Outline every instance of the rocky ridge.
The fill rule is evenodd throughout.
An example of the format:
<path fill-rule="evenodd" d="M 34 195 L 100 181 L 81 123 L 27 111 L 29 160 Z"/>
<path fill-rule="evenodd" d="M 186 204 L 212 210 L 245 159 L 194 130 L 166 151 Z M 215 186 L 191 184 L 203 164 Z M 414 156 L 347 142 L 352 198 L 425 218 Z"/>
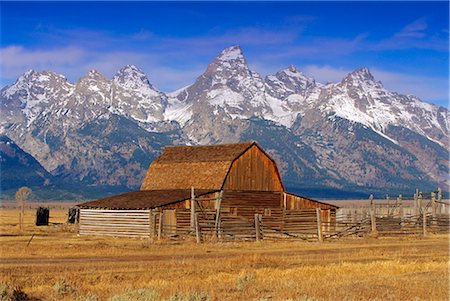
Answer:
<path fill-rule="evenodd" d="M 134 188 L 138 186 L 151 160 L 160 153 L 164 145 L 225 143 L 256 139 L 278 162 L 285 180 L 292 187 L 305 187 L 310 186 L 367 190 L 374 189 L 407 189 L 419 183 L 430 187 L 448 183 L 448 145 L 450 122 L 449 110 L 425 102 L 416 97 L 388 91 L 375 79 L 367 68 L 355 70 L 338 83 L 322 84 L 306 76 L 293 65 L 265 78 L 250 70 L 240 46 L 232 46 L 220 53 L 192 85 L 171 93 L 164 93 L 153 86 L 145 74 L 134 65 L 124 66 L 110 81 L 96 70 L 90 71 L 75 84 L 68 82 L 64 76 L 50 71 L 30 71 L 21 76 L 14 84 L 3 88 L 0 93 L 1 123 L 0 130 L 38 160 L 52 175 L 91 185 L 112 185 Z"/>

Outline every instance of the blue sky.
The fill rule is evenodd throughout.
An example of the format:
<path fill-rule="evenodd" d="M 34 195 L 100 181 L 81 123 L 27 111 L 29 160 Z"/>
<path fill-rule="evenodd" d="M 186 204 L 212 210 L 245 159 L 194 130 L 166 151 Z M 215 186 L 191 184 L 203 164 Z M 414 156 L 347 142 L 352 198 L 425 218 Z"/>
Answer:
<path fill-rule="evenodd" d="M 164 91 L 171 91 L 192 83 L 222 49 L 232 45 L 241 45 L 251 69 L 258 72 L 263 76 L 274 73 L 292 64 L 319 82 L 337 82 L 354 69 L 368 66 L 371 71 L 388 89 L 402 93 L 416 95 L 427 101 L 448 107 L 449 63 L 449 5 L 447 1 L 435 2 L 177 2 L 8 2 L 1 1 L 1 14 L 0 83 L 2 87 L 11 83 L 28 69 L 43 70 L 50 69 L 63 74 L 71 81 L 76 81 L 91 69 L 97 69 L 110 79 L 119 68 L 127 64 L 135 64 L 146 72 L 152 84 Z"/>

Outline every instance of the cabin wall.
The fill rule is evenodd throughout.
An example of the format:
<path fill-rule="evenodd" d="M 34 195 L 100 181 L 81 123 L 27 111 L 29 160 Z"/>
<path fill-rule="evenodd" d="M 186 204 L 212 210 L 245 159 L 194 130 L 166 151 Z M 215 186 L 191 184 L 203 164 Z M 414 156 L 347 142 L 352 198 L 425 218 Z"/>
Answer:
<path fill-rule="evenodd" d="M 225 181 L 223 188 L 225 190 L 239 190 L 262 191 L 283 191 L 283 186 L 274 162 L 263 152 L 255 145 L 248 150 L 233 163 Z"/>

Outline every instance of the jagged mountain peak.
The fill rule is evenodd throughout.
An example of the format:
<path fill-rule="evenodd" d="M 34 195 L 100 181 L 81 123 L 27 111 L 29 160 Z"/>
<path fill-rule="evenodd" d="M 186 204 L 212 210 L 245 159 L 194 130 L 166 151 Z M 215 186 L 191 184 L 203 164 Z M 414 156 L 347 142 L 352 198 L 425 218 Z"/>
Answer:
<path fill-rule="evenodd" d="M 242 49 L 239 45 L 235 45 L 224 49 L 217 57 L 216 59 L 220 61 L 237 61 L 245 63 L 245 60 Z"/>
<path fill-rule="evenodd" d="M 31 69 L 27 71 L 24 74 L 18 78 L 17 82 L 29 81 L 40 82 L 45 82 L 53 80 L 66 80 L 66 77 L 63 75 L 50 70 L 37 71 L 35 70 Z"/>
<path fill-rule="evenodd" d="M 85 75 L 79 79 L 78 83 L 86 82 L 87 81 L 91 82 L 94 81 L 98 81 L 107 82 L 108 80 L 102 73 L 95 69 L 90 69 Z"/>
<path fill-rule="evenodd" d="M 283 69 L 280 71 L 278 72 L 282 72 L 292 76 L 297 76 L 302 75 L 304 74 L 300 71 L 298 69 L 295 65 L 289 65 L 288 67 Z"/>
<path fill-rule="evenodd" d="M 103 90 L 108 90 L 109 85 L 109 81 L 103 74 L 98 71 L 94 69 L 93 69 L 89 71 L 76 83 L 77 90 L 78 89 L 86 89 L 86 88 L 92 91 L 93 92 L 97 92 L 99 88 Z"/>
<path fill-rule="evenodd" d="M 381 83 L 382 82 L 376 81 L 376 80 L 370 71 L 368 67 L 363 67 L 357 69 L 350 73 L 343 79 L 341 83 L 346 85 L 355 86 L 362 85 L 360 84 L 375 86 L 379 88 L 383 87 Z"/>
<path fill-rule="evenodd" d="M 123 66 L 116 74 L 115 77 L 132 76 L 130 75 L 137 76 L 146 76 L 144 72 L 140 68 L 135 65 L 131 64 Z"/>
<path fill-rule="evenodd" d="M 114 83 L 124 88 L 127 88 L 135 90 L 142 89 L 143 87 L 147 87 L 153 90 L 157 90 L 151 85 L 147 76 L 141 69 L 134 65 L 127 65 L 123 67 L 114 75 L 113 80 Z"/>
<path fill-rule="evenodd" d="M 225 49 L 210 63 L 206 71 L 203 76 L 217 75 L 217 74 L 221 77 L 233 77 L 239 74 L 241 75 L 252 76 L 253 74 L 248 67 L 247 62 L 240 46 L 233 46 Z"/>
<path fill-rule="evenodd" d="M 60 89 L 67 91 L 72 90 L 72 84 L 68 82 L 64 75 L 51 71 L 38 71 L 30 69 L 18 78 L 15 83 L 2 89 L 2 96 L 7 97 L 11 97 L 18 92 L 18 97 L 20 97 L 22 101 L 25 101 L 37 98 L 41 99 L 48 98 L 46 94 L 55 92 Z"/>
<path fill-rule="evenodd" d="M 290 78 L 293 78 L 311 82 L 311 83 L 316 81 L 314 79 L 307 76 L 302 72 L 294 65 L 290 65 L 290 66 L 277 72 L 277 75 L 283 74 Z"/>
<path fill-rule="evenodd" d="M 275 75 L 268 75 L 265 79 L 266 93 L 275 98 L 281 100 L 288 100 L 283 104 L 289 106 L 294 103 L 298 104 L 302 103 L 311 95 L 315 95 L 319 93 L 319 89 L 322 85 L 316 83 L 314 79 L 306 76 L 293 65 L 290 66 L 277 72 Z M 287 113 L 286 109 L 281 110 L 280 115 L 286 115 Z M 288 109 L 288 111 L 293 111 L 301 109 L 292 107 Z"/>

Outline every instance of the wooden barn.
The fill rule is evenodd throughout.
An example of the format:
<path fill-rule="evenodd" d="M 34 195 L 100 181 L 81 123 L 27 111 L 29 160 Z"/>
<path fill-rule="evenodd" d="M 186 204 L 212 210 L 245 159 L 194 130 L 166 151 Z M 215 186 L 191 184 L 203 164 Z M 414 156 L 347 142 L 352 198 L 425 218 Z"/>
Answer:
<path fill-rule="evenodd" d="M 227 222 L 250 227 L 255 216 L 280 216 L 290 210 L 313 208 L 321 208 L 322 219 L 327 220 L 331 219 L 337 207 L 286 192 L 275 161 L 255 142 L 206 146 L 173 146 L 165 148 L 163 154 L 151 163 L 140 190 L 80 204 L 80 234 L 100 235 L 157 237 L 166 236 L 178 237 L 193 234 L 200 227 L 205 232 L 214 234 L 225 233 Z"/>

